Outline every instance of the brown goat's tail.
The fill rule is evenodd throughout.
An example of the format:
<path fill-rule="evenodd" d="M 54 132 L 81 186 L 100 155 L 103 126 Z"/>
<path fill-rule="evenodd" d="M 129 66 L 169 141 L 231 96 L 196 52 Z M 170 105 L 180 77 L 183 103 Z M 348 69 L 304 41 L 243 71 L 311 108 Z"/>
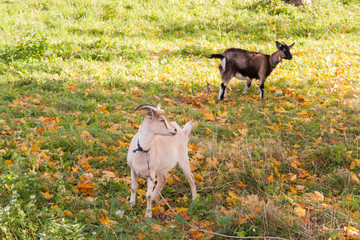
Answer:
<path fill-rule="evenodd" d="M 222 59 L 225 57 L 221 54 L 213 54 L 207 58 L 217 58 Z"/>

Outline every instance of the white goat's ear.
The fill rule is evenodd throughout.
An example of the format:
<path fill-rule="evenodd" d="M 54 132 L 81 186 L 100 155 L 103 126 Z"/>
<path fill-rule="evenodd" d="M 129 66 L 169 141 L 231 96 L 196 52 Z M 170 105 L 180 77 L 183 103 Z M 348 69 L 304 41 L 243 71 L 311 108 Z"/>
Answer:
<path fill-rule="evenodd" d="M 156 108 L 157 108 L 159 111 L 161 107 L 161 103 L 159 103 Z"/>
<path fill-rule="evenodd" d="M 290 50 L 294 45 L 296 43 L 291 44 L 290 46 L 288 46 Z"/>
<path fill-rule="evenodd" d="M 153 119 L 154 113 L 153 111 L 148 109 L 147 112 L 147 116 L 151 119 Z"/>
<path fill-rule="evenodd" d="M 279 50 L 282 45 L 280 42 L 276 41 L 275 40 L 276 46 Z"/>

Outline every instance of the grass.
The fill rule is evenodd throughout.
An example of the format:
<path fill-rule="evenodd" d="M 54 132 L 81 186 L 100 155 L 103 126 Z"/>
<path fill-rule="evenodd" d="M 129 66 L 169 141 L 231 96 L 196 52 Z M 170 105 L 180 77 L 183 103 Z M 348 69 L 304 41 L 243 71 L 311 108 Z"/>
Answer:
<path fill-rule="evenodd" d="M 151 220 L 144 219 L 145 197 L 140 190 L 135 208 L 128 206 L 130 191 L 130 170 L 126 162 L 129 141 L 141 122 L 143 115 L 132 113 L 139 104 L 149 103 L 155 105 L 160 102 L 170 118 L 183 125 L 189 120 L 197 123 L 190 140 L 189 153 L 200 199 L 191 203 L 189 188 L 181 171 L 172 170 L 162 192 L 171 205 L 186 219 L 204 229 L 237 236 L 275 236 L 291 239 L 346 239 L 357 238 L 352 232 L 360 228 L 359 191 L 360 150 L 359 59 L 359 4 L 356 0 L 313 1 L 313 5 L 298 8 L 280 1 L 249 1 L 237 0 L 215 1 L 174 1 L 170 4 L 161 0 L 143 1 L 78 1 L 12 0 L 1 2 L 2 34 L 0 38 L 0 186 L 0 237 L 6 239 L 128 239 L 136 238 L 155 239 L 208 239 L 213 237 L 187 228 L 180 217 L 174 217 L 161 201 L 154 205 L 155 218 Z M 244 82 L 233 80 L 230 84 L 231 90 L 223 105 L 216 101 L 220 78 L 217 61 L 205 58 L 212 53 L 218 53 L 231 46 L 268 53 L 275 51 L 275 40 L 294 44 L 292 61 L 282 61 L 265 83 L 265 101 L 259 101 L 258 87 L 254 86 L 243 96 Z M 146 189 L 144 180 L 139 180 L 139 188 Z M 125 214 L 114 215 L 120 208 Z M 212 85 L 207 93 L 207 83 Z"/>

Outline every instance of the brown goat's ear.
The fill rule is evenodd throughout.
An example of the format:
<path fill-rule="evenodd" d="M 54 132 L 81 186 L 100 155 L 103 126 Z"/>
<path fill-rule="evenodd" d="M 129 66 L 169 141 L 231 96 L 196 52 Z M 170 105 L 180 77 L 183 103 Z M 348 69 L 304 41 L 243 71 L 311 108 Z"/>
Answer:
<path fill-rule="evenodd" d="M 296 43 L 291 44 L 290 46 L 288 46 L 290 50 L 294 45 Z"/>
<path fill-rule="evenodd" d="M 276 41 L 275 40 L 276 46 L 279 50 L 282 45 L 280 42 Z"/>

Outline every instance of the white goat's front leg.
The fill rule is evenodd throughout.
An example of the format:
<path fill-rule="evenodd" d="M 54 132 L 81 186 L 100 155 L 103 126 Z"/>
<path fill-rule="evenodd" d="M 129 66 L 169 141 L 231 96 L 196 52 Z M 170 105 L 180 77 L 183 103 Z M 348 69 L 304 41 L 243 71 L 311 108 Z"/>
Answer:
<path fill-rule="evenodd" d="M 130 203 L 132 206 L 135 205 L 136 197 L 136 193 L 138 185 L 138 176 L 135 171 L 134 172 L 131 168 L 131 192 Z"/>
<path fill-rule="evenodd" d="M 152 216 L 152 195 L 154 187 L 154 184 L 155 174 L 151 174 L 151 175 L 147 180 L 147 184 L 148 184 L 146 196 L 147 202 L 147 206 L 145 216 L 147 218 L 151 218 Z"/>
<path fill-rule="evenodd" d="M 193 175 L 191 171 L 188 158 L 187 158 L 180 162 L 179 161 L 179 166 L 182 170 L 190 186 L 192 195 L 192 200 L 195 200 L 197 194 L 195 182 Z"/>
<path fill-rule="evenodd" d="M 152 200 L 155 200 L 157 196 L 159 196 L 160 193 L 166 182 L 166 174 L 160 174 L 156 177 L 158 177 L 158 181 L 154 191 L 152 194 Z"/>

